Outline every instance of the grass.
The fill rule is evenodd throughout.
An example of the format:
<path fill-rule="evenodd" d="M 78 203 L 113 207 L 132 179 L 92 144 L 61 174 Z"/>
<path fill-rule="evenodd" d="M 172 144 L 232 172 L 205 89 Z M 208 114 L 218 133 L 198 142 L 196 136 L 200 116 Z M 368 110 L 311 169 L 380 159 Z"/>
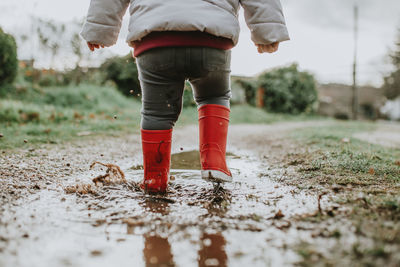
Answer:
<path fill-rule="evenodd" d="M 6 93 L 2 92 L 2 99 L 0 99 L 0 132 L 3 136 L 0 140 L 0 149 L 7 149 L 39 144 L 50 143 L 60 143 L 77 138 L 85 138 L 85 136 L 122 134 L 136 132 L 140 129 L 140 113 L 141 105 L 139 100 L 125 97 L 113 87 L 83 84 L 79 86 L 33 88 L 26 86 Z M 233 105 L 232 109 L 231 118 L 232 123 L 271 123 L 284 120 L 288 121 L 312 119 L 317 118 L 305 115 L 296 116 L 281 114 L 270 114 L 260 109 L 244 105 Z M 177 126 L 197 123 L 197 110 L 194 106 L 183 109 Z"/>
<path fill-rule="evenodd" d="M 382 183 L 393 184 L 400 182 L 400 167 L 398 161 L 400 158 L 400 150 L 391 148 L 387 148 L 362 141 L 352 137 L 354 133 L 361 132 L 372 131 L 377 126 L 373 123 L 365 122 L 336 122 L 335 125 L 322 127 L 311 127 L 299 130 L 291 135 L 300 142 L 308 146 L 307 160 L 300 170 L 307 176 L 315 177 L 317 173 L 332 178 L 327 181 L 328 183 L 362 185 L 370 185 Z M 305 154 L 300 157 L 305 157 Z"/>
<path fill-rule="evenodd" d="M 331 192 L 332 200 L 341 207 L 342 211 L 326 212 L 315 217 L 298 219 L 303 222 L 312 223 L 316 229 L 323 229 L 331 225 L 340 226 L 342 221 L 347 221 L 352 225 L 345 231 L 350 231 L 354 238 L 348 239 L 343 235 L 326 236 L 324 242 L 332 247 L 319 247 L 315 245 L 315 241 L 308 241 L 300 242 L 297 252 L 301 258 L 299 266 L 309 266 L 318 264 L 332 266 L 351 265 L 356 262 L 360 266 L 374 266 L 381 261 L 382 265 L 397 266 L 399 259 L 396 252 L 399 248 L 400 240 L 400 165 L 400 150 L 367 143 L 352 137 L 356 133 L 376 130 L 377 124 L 369 122 L 334 122 L 332 125 L 299 129 L 290 135 L 299 145 L 299 152 L 288 154 L 289 165 L 298 165 L 297 170 L 300 174 L 295 183 L 299 184 L 301 188 L 316 188 L 321 192 Z"/>
<path fill-rule="evenodd" d="M 262 109 L 247 105 L 242 104 L 242 105 L 231 105 L 230 123 L 235 124 L 268 124 L 285 121 L 295 121 L 318 120 L 327 119 L 321 116 L 313 115 L 309 115 L 305 114 L 295 115 L 276 113 L 268 113 Z M 197 113 L 197 107 L 188 107 L 183 109 L 182 113 L 177 124 L 179 126 L 196 123 L 198 118 Z"/>
<path fill-rule="evenodd" d="M 124 132 L 136 131 L 139 127 L 140 117 L 140 102 L 125 97 L 112 87 L 101 87 L 89 85 L 82 85 L 77 87 L 59 87 L 37 88 L 14 92 L 0 101 L 0 120 L 1 126 L 0 131 L 3 136 L 0 140 L 0 149 L 20 147 L 27 144 L 60 143 L 85 135 L 114 134 Z"/>

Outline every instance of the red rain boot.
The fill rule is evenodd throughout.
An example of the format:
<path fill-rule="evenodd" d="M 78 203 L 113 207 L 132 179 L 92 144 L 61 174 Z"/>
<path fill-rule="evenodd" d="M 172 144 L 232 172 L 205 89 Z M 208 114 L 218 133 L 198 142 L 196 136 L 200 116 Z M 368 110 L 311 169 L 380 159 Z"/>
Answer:
<path fill-rule="evenodd" d="M 228 182 L 232 181 L 232 175 L 226 164 L 226 147 L 230 109 L 224 106 L 212 104 L 208 104 L 199 108 L 198 113 L 199 111 L 200 150 L 200 154 L 202 169 L 201 173 L 203 179 L 215 182 Z"/>
<path fill-rule="evenodd" d="M 162 193 L 166 191 L 169 179 L 169 175 L 171 155 L 171 146 L 172 130 L 145 130 L 141 130 L 142 143 L 143 157 L 144 179 L 142 187 L 146 192 L 155 193 Z"/>

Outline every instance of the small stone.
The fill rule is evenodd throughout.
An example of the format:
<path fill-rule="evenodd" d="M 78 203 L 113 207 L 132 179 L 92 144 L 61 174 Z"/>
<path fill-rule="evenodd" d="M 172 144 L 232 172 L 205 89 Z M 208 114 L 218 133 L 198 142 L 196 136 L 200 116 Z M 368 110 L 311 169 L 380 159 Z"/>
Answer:
<path fill-rule="evenodd" d="M 32 189 L 39 190 L 40 190 L 40 186 L 37 184 L 36 184 L 32 186 Z"/>
<path fill-rule="evenodd" d="M 207 247 L 211 246 L 212 242 L 212 240 L 208 238 L 207 238 L 203 240 L 203 243 L 205 247 Z"/>
<path fill-rule="evenodd" d="M 350 138 L 345 138 L 347 137 L 341 139 L 342 144 L 343 143 L 349 143 L 350 142 Z"/>
<path fill-rule="evenodd" d="M 284 217 L 284 215 L 280 209 L 274 216 L 274 219 L 280 219 Z"/>

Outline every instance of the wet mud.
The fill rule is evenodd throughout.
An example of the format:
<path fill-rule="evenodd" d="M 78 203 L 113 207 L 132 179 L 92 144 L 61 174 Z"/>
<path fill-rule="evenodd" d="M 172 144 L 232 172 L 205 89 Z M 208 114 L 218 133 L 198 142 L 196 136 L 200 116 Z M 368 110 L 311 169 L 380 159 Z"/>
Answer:
<path fill-rule="evenodd" d="M 3 197 L 0 228 L 0 266 L 243 266 L 248 263 L 254 266 L 281 266 L 294 264 L 301 258 L 294 248 L 299 241 L 317 238 L 310 233 L 315 230 L 305 222 L 298 223 L 296 217 L 314 217 L 340 208 L 332 204 L 330 196 L 312 191 L 305 191 L 281 182 L 294 174 L 287 169 L 273 166 L 265 155 L 265 149 L 255 149 L 243 141 L 250 127 L 245 127 L 231 141 L 228 162 L 233 175 L 233 182 L 216 186 L 201 179 L 199 157 L 196 147 L 196 127 L 177 130 L 175 149 L 172 159 L 171 182 L 167 193 L 160 195 L 147 195 L 141 191 L 139 185 L 143 176 L 137 135 L 124 139 L 126 145 L 114 151 L 113 145 L 120 144 L 118 138 L 105 144 L 110 150 L 108 154 L 98 147 L 90 152 L 91 145 L 74 144 L 74 149 L 67 148 L 53 152 L 57 154 L 76 155 L 76 151 L 90 150 L 74 160 L 80 171 L 62 172 L 39 181 L 37 188 L 23 189 L 8 201 Z M 102 158 L 99 167 L 89 171 L 90 161 Z M 330 227 L 335 229 L 348 226 L 344 223 Z M 3 180 L 10 184 L 12 173 Z M 333 231 L 327 225 L 323 231 Z M 61 166 L 61 161 L 56 160 L 56 166 Z"/>

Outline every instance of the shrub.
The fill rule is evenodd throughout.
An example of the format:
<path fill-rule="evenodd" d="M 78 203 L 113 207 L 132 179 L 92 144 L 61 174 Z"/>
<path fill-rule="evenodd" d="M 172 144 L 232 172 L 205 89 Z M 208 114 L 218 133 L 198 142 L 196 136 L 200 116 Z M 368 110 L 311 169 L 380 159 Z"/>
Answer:
<path fill-rule="evenodd" d="M 4 33 L 0 27 L 0 85 L 11 84 L 15 80 L 17 73 L 18 67 L 17 52 L 17 48 L 15 40 L 13 36 L 8 34 Z"/>
<path fill-rule="evenodd" d="M 296 63 L 288 67 L 280 68 L 264 73 L 258 77 L 257 89 L 260 87 L 264 89 L 264 106 L 268 111 L 295 114 L 312 112 L 314 108 L 314 105 L 317 100 L 317 92 L 314 77 L 310 74 L 306 72 L 300 72 Z"/>
<path fill-rule="evenodd" d="M 130 54 L 123 57 L 114 57 L 109 59 L 104 62 L 100 68 L 105 74 L 105 80 L 110 80 L 114 82 L 119 90 L 126 96 L 131 95 L 138 97 L 141 93 L 139 81 L 138 76 L 138 72 L 137 67 L 135 61 Z M 131 90 L 134 90 L 132 95 Z"/>

